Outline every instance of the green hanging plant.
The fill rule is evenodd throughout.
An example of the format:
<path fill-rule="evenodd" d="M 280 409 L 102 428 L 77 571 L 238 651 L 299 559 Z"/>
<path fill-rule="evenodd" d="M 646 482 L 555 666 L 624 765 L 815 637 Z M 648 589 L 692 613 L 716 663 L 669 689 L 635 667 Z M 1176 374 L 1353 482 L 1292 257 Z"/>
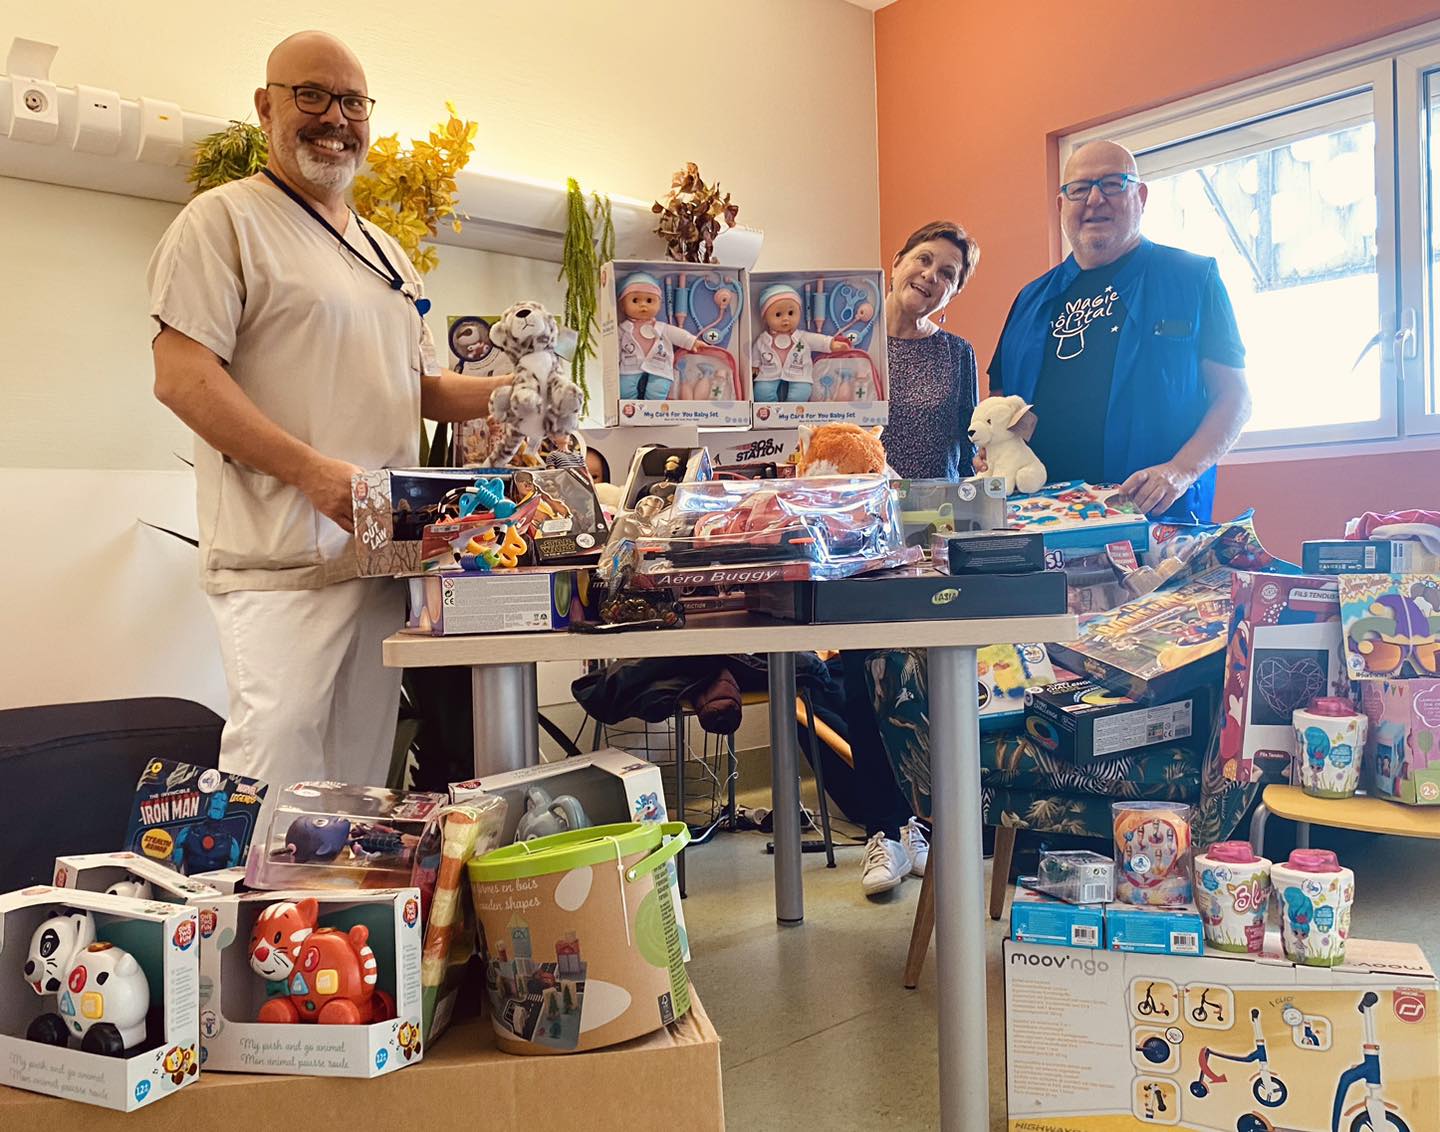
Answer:
<path fill-rule="evenodd" d="M 577 181 L 572 178 L 567 180 L 567 226 L 563 245 L 561 277 L 567 285 L 563 317 L 564 324 L 575 330 L 578 340 L 572 366 L 573 379 L 582 391 L 588 405 L 589 391 L 585 376 L 587 359 L 595 354 L 598 329 L 596 314 L 598 302 L 600 265 L 613 259 L 615 254 L 615 236 L 609 197 L 591 193 L 589 204 Z"/>
<path fill-rule="evenodd" d="M 228 127 L 202 138 L 196 145 L 194 157 L 186 179 L 195 186 L 195 195 L 229 182 L 252 176 L 264 168 L 268 157 L 268 139 L 261 128 L 253 124 L 233 120 Z"/>

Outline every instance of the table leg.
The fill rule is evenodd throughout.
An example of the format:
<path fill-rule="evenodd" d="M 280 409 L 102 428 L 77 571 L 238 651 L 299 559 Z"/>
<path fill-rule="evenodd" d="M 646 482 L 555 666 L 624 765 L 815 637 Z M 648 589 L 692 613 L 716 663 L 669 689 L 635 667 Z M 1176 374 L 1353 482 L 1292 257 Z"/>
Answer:
<path fill-rule="evenodd" d="M 939 647 L 928 649 L 933 845 L 928 867 L 935 870 L 936 969 L 938 994 L 940 1111 L 942 1132 L 986 1132 L 989 1128 L 989 1096 L 985 894 L 983 880 L 976 652 L 973 648 Z"/>
<path fill-rule="evenodd" d="M 537 670 L 535 663 L 472 666 L 472 718 L 474 753 L 474 772 L 477 777 L 519 769 L 539 763 Z"/>
<path fill-rule="evenodd" d="M 794 709 L 796 698 L 796 676 L 794 655 L 790 653 L 769 653 L 768 657 L 773 823 L 775 854 L 775 895 L 777 920 L 783 924 L 799 924 L 803 919 L 802 860 L 798 756 Z"/>

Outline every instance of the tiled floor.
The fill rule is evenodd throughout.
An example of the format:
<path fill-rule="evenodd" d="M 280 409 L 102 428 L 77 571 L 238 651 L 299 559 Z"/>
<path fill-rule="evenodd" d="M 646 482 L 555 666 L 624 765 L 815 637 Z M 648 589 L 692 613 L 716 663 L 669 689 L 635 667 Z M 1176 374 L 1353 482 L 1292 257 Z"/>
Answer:
<path fill-rule="evenodd" d="M 686 912 L 694 955 L 690 972 L 721 1037 L 728 1128 L 743 1132 L 809 1128 L 837 1132 L 937 1128 L 935 983 L 930 965 L 915 992 L 903 989 L 900 977 L 920 882 L 908 881 L 883 901 L 869 901 L 859 892 L 859 847 L 840 849 L 837 870 L 826 870 L 822 854 L 805 854 L 806 923 L 782 929 L 774 921 L 772 858 L 765 853 L 766 836 L 728 833 L 690 853 Z M 1433 963 L 1440 962 L 1440 941 L 1433 910 L 1440 891 L 1435 849 L 1423 842 L 1315 829 L 1314 844 L 1337 849 L 1357 874 L 1356 936 L 1420 942 Z M 992 1128 L 1004 1128 L 1003 1033 L 999 1010 L 992 1005 L 990 1047 Z M 1000 1002 L 998 953 L 1004 924 L 995 923 L 989 930 L 991 1003 Z M 1272 822 L 1271 855 L 1288 853 L 1284 822 Z"/>

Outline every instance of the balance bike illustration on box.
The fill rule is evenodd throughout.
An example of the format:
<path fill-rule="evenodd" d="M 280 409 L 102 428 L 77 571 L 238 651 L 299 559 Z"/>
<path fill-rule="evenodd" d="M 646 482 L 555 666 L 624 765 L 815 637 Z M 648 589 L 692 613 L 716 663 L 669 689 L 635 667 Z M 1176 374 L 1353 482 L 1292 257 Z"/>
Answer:
<path fill-rule="evenodd" d="M 1214 1002 L 1209 999 L 1209 988 L 1203 988 L 1200 1002 L 1191 1009 L 1191 1017 L 1196 1023 L 1203 1024 L 1210 1020 L 1213 1015 L 1215 1023 L 1225 1023 L 1224 1002 Z"/>
<path fill-rule="evenodd" d="M 1252 1094 L 1261 1105 L 1272 1108 L 1282 1105 L 1288 1096 L 1288 1089 L 1284 1082 L 1270 1070 L 1265 1040 L 1261 1024 L 1261 1015 L 1259 1009 L 1251 1009 L 1250 1016 L 1255 1042 L 1254 1048 L 1246 1055 L 1222 1053 L 1206 1046 L 1201 1049 L 1199 1057 L 1199 1075 L 1190 1085 L 1190 1092 L 1198 1099 L 1204 1099 L 1209 1094 L 1211 1084 L 1227 1083 L 1227 1077 L 1210 1066 L 1211 1058 L 1242 1064 L 1258 1063 L 1260 1071 L 1252 1076 Z"/>
<path fill-rule="evenodd" d="M 1153 996 L 1154 982 L 1149 982 L 1144 998 L 1138 1003 L 1136 1008 L 1139 1014 L 1146 1017 L 1154 1015 L 1160 1017 L 1169 1018 L 1170 1010 L 1164 1005 L 1155 1001 Z"/>

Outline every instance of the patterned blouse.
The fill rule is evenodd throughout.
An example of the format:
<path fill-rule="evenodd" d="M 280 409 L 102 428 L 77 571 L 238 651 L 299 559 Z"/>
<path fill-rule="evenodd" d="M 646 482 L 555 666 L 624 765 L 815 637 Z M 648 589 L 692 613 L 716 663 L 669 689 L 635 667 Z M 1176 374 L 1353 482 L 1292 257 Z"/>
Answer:
<path fill-rule="evenodd" d="M 888 352 L 890 383 L 889 421 L 881 437 L 891 467 L 901 478 L 957 480 L 973 474 L 973 447 L 968 438 L 969 423 L 977 400 L 977 366 L 971 343 L 942 329 L 927 337 L 916 339 L 888 338 Z"/>

